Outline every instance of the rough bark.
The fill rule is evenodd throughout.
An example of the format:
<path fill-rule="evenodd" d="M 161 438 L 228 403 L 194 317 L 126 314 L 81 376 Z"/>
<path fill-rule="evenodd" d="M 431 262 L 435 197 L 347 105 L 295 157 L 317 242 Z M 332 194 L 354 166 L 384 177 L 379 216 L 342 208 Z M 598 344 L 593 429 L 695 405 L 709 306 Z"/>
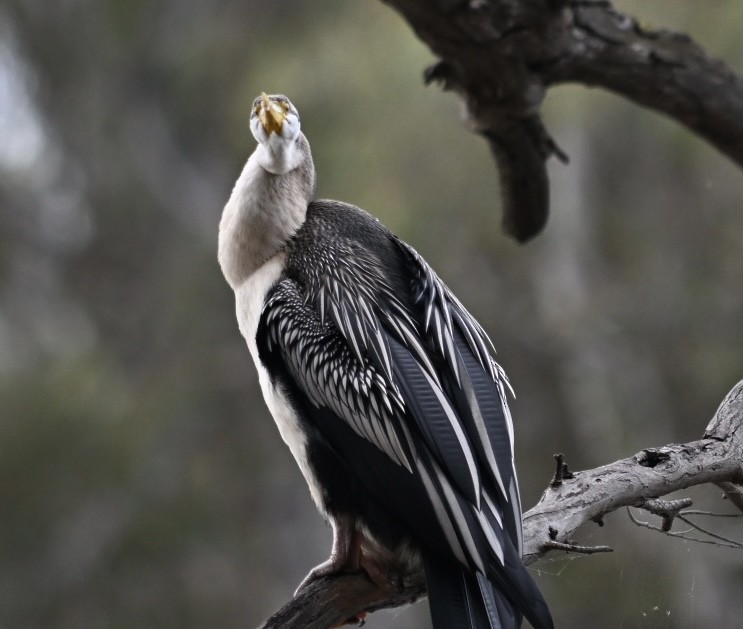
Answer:
<path fill-rule="evenodd" d="M 524 560 L 528 565 L 549 551 L 549 541 L 567 542 L 582 523 L 590 521 L 600 522 L 605 515 L 622 507 L 634 506 L 642 507 L 646 501 L 697 485 L 708 483 L 730 485 L 728 495 L 743 484 L 743 380 L 728 394 L 707 428 L 703 439 L 692 442 L 645 449 L 633 456 L 593 470 L 574 473 L 570 479 L 548 488 L 539 503 L 524 515 L 525 548 Z"/>
<path fill-rule="evenodd" d="M 718 59 L 712 58 L 686 35 L 645 29 L 633 18 L 618 13 L 609 2 L 574 0 L 381 0 L 398 11 L 441 61 L 426 72 L 426 79 L 458 92 L 465 101 L 472 130 L 485 136 L 495 158 L 501 182 L 505 230 L 521 242 L 535 236 L 546 223 L 549 207 L 549 186 L 545 161 L 552 155 L 565 159 L 545 128 L 538 112 L 548 87 L 569 82 L 602 87 L 675 119 L 743 166 L 743 78 Z"/>
<path fill-rule="evenodd" d="M 645 507 L 654 512 L 666 510 L 671 503 L 654 500 L 675 491 L 710 482 L 721 487 L 734 505 L 743 510 L 743 405 L 743 379 L 726 396 L 706 429 L 702 440 L 645 449 L 633 456 L 593 470 L 568 473 L 562 459 L 558 459 L 558 472 L 538 504 L 524 514 L 525 563 L 531 563 L 553 549 L 591 554 L 611 550 L 606 547 L 587 547 L 578 545 L 570 539 L 580 525 L 592 521 L 601 523 L 603 517 L 619 508 L 629 506 Z M 361 573 L 326 577 L 312 582 L 263 625 L 261 629 L 324 629 L 341 624 L 362 610 L 371 611 L 411 603 L 426 593 L 423 574 L 395 575 L 386 590 L 378 588 Z M 690 504 L 689 500 L 679 502 L 679 508 Z"/>
<path fill-rule="evenodd" d="M 344 624 L 362 611 L 371 612 L 381 609 L 397 607 L 414 602 L 426 593 L 425 577 L 422 573 L 406 575 L 396 575 L 396 583 L 385 590 L 372 583 L 363 573 L 351 573 L 322 577 L 311 582 L 296 594 L 292 600 L 263 624 L 259 629 L 326 629 Z"/>

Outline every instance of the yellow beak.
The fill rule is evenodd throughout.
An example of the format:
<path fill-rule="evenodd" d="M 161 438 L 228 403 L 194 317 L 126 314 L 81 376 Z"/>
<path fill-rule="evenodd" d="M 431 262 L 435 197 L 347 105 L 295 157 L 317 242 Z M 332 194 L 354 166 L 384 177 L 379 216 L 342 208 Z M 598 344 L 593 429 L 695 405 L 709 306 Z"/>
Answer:
<path fill-rule="evenodd" d="M 258 114 L 260 120 L 268 136 L 274 131 L 278 136 L 282 129 L 286 114 L 282 107 L 277 103 L 270 101 L 265 92 L 263 92 Z"/>

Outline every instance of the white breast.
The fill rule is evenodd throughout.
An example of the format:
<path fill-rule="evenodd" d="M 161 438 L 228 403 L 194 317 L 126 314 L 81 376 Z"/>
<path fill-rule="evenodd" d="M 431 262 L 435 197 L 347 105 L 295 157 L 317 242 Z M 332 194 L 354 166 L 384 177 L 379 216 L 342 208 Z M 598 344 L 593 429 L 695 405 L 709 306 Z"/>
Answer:
<path fill-rule="evenodd" d="M 279 278 L 284 267 L 285 255 L 280 252 L 261 266 L 245 281 L 239 286 L 235 288 L 237 317 L 240 330 L 245 339 L 258 371 L 260 385 L 267 405 L 277 425 L 282 438 L 289 447 L 300 468 L 309 486 L 313 500 L 320 510 L 324 512 L 323 503 L 323 493 L 310 468 L 307 456 L 307 441 L 296 413 L 281 388 L 274 386 L 270 379 L 269 374 L 259 358 L 256 340 L 256 334 L 266 294 Z"/>

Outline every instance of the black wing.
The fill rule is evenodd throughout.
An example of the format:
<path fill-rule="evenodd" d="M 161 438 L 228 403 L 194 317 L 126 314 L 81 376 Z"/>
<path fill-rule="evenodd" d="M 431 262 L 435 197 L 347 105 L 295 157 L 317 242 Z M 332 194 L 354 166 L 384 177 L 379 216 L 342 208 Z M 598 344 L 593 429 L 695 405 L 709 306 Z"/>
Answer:
<path fill-rule="evenodd" d="M 485 491 L 484 496 L 486 500 L 497 499 L 496 514 L 503 514 L 503 525 L 521 555 L 522 545 L 521 505 L 513 458 L 514 436 L 513 425 L 506 397 L 506 390 L 511 391 L 506 374 L 493 358 L 494 348 L 484 330 L 415 250 L 402 241 L 397 241 L 408 258 L 408 265 L 413 271 L 412 287 L 415 302 L 421 310 L 419 315 L 424 322 L 421 334 L 435 355 L 444 357 L 444 366 L 440 379 L 441 386 L 450 396 L 462 421 L 484 477 L 490 481 L 485 487 L 491 490 L 494 484 L 496 491 Z"/>
<path fill-rule="evenodd" d="M 281 359 L 284 368 L 320 415 L 326 418 L 329 412 L 417 480 L 431 506 L 453 556 L 471 568 L 487 574 L 495 557 L 500 565 L 521 546 L 521 515 L 512 454 L 513 434 L 504 391 L 505 375 L 491 357 L 486 334 L 414 250 L 396 240 L 396 258 L 382 261 L 360 245 L 341 241 L 333 243 L 333 254 L 315 257 L 331 261 L 308 287 L 287 278 L 276 286 L 266 304 L 258 333 L 271 360 Z M 398 298 L 390 276 L 408 276 L 414 300 Z M 401 513 L 397 503 L 395 512 L 415 530 L 417 513 Z M 358 452 L 340 452 L 340 456 L 358 456 Z"/>
<path fill-rule="evenodd" d="M 405 425 L 399 418 L 404 415 L 405 404 L 396 388 L 371 362 L 357 359 L 345 338 L 334 324 L 306 305 L 295 282 L 287 279 L 278 284 L 267 301 L 262 315 L 263 336 L 266 350 L 271 353 L 278 352 L 288 372 L 295 382 L 316 408 L 325 407 L 348 424 L 354 432 L 384 452 L 393 461 L 411 472 L 414 461 L 410 438 Z"/>

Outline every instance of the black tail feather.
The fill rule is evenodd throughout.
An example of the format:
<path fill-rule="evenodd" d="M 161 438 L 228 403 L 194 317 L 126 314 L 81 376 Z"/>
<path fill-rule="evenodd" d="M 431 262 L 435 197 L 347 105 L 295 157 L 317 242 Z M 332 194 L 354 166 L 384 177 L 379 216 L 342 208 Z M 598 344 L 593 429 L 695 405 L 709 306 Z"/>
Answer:
<path fill-rule="evenodd" d="M 477 574 L 477 580 L 482 598 L 485 606 L 488 612 L 489 618 L 498 618 L 501 622 L 500 626 L 507 627 L 521 627 L 522 615 L 516 610 L 513 607 L 502 594 L 495 589 L 490 581 L 483 574 Z"/>
<path fill-rule="evenodd" d="M 492 581 L 496 595 L 504 592 L 508 595 L 513 606 L 525 616 L 535 629 L 553 629 L 553 621 L 548 607 L 539 589 L 524 565 L 520 556 L 512 545 L 508 545 L 505 554 L 505 564 L 502 570 L 497 570 L 492 573 Z"/>
<path fill-rule="evenodd" d="M 520 595 L 518 601 L 511 602 L 502 591 L 482 574 L 475 575 L 467 571 L 455 562 L 448 562 L 437 558 L 426 557 L 425 566 L 429 604 L 434 629 L 519 629 L 524 614 L 536 629 L 553 629 L 553 623 L 547 607 L 533 582 L 526 588 L 535 596 L 524 597 Z M 531 577 L 522 565 L 519 576 L 531 582 Z"/>
<path fill-rule="evenodd" d="M 473 625 L 470 622 L 470 613 L 465 593 L 463 580 L 451 564 L 441 564 L 436 560 L 427 558 L 425 562 L 426 577 L 429 605 L 433 625 L 435 629 L 472 629 Z"/>
<path fill-rule="evenodd" d="M 473 575 L 468 573 L 458 564 L 427 558 L 425 565 L 429 604 L 434 629 L 517 629 L 520 625 L 515 613 L 506 599 L 498 594 L 487 580 L 483 578 L 483 583 L 478 583 L 479 579 Z"/>

